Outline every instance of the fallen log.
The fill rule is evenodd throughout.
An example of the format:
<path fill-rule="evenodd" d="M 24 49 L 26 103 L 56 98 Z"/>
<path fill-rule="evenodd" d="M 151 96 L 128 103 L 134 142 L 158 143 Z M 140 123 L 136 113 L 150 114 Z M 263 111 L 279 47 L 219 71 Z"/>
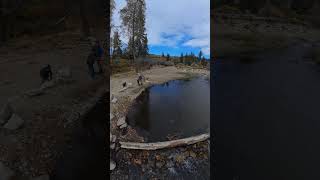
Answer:
<path fill-rule="evenodd" d="M 155 150 L 167 148 L 171 148 L 179 146 L 195 144 L 195 143 L 207 140 L 210 136 L 209 134 L 204 134 L 192 137 L 175 140 L 161 142 L 147 143 L 126 142 L 122 142 L 120 141 L 121 148 L 129 149 L 144 150 Z"/>

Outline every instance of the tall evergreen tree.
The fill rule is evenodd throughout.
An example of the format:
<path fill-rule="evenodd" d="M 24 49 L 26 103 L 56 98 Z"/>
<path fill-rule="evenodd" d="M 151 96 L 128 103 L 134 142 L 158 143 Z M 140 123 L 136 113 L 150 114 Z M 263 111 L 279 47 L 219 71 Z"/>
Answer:
<path fill-rule="evenodd" d="M 146 8 L 145 1 L 143 0 L 127 0 L 127 4 L 126 5 L 120 12 L 120 16 L 122 20 L 122 24 L 125 29 L 127 34 L 129 38 L 128 47 L 129 52 L 132 56 L 133 60 L 134 61 L 137 56 L 143 56 L 147 55 L 148 51 L 148 48 L 147 43 L 148 43 L 145 25 L 145 14 Z"/>
<path fill-rule="evenodd" d="M 167 61 L 171 60 L 170 59 L 170 55 L 168 53 L 167 55 Z"/>
<path fill-rule="evenodd" d="M 113 57 L 118 57 L 122 55 L 122 44 L 118 31 L 116 31 L 114 32 L 113 41 Z"/>
<path fill-rule="evenodd" d="M 202 51 L 200 50 L 198 57 L 199 62 L 200 61 L 203 55 Z"/>
<path fill-rule="evenodd" d="M 181 53 L 180 59 L 180 63 L 183 63 L 183 57 L 184 59 L 183 54 L 184 53 Z"/>

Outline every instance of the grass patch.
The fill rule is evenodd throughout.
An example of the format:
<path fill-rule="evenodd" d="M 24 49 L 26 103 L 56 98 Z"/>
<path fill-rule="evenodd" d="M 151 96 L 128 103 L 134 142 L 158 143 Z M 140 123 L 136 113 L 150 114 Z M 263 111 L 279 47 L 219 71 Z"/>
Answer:
<path fill-rule="evenodd" d="M 128 72 L 132 70 L 132 67 L 129 61 L 130 60 L 124 59 L 113 59 L 110 64 L 111 70 L 111 74 L 115 74 L 120 73 Z"/>

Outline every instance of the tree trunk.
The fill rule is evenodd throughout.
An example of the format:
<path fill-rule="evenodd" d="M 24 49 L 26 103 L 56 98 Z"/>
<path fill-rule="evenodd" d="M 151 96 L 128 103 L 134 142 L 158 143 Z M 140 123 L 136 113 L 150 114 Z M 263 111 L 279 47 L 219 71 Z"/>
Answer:
<path fill-rule="evenodd" d="M 86 11 L 85 0 L 81 0 L 79 1 L 80 5 L 80 13 L 82 24 L 82 31 L 84 36 L 86 37 L 90 36 L 90 28 L 89 23 L 87 17 Z"/>

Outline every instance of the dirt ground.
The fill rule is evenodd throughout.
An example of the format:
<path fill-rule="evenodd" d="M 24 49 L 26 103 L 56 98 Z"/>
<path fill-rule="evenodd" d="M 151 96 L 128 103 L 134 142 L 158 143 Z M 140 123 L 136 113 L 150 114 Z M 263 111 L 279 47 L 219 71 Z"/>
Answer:
<path fill-rule="evenodd" d="M 2 108 L 9 100 L 14 112 L 24 120 L 24 124 L 20 129 L 14 130 L 10 130 L 0 127 L 0 161 L 7 165 L 17 174 L 27 177 L 37 176 L 43 174 L 47 174 L 51 172 L 56 160 L 61 154 L 61 150 L 70 139 L 73 129 L 77 122 L 67 122 L 81 106 L 85 105 L 87 100 L 94 96 L 97 91 L 105 86 L 104 76 L 102 75 L 93 80 L 89 77 L 86 63 L 86 59 L 91 46 L 90 41 L 81 39 L 81 33 L 76 31 L 74 32 L 66 32 L 38 37 L 25 37 L 10 41 L 7 46 L 0 48 L 0 107 Z M 60 83 L 51 88 L 45 90 L 43 95 L 31 97 L 23 95 L 29 91 L 40 87 L 40 79 L 39 70 L 47 64 L 50 64 L 53 70 L 53 78 L 55 78 L 56 72 L 60 69 L 68 69 L 71 73 L 70 77 L 71 81 L 67 83 Z M 97 39 L 104 40 L 104 31 L 95 29 L 93 33 Z"/>

